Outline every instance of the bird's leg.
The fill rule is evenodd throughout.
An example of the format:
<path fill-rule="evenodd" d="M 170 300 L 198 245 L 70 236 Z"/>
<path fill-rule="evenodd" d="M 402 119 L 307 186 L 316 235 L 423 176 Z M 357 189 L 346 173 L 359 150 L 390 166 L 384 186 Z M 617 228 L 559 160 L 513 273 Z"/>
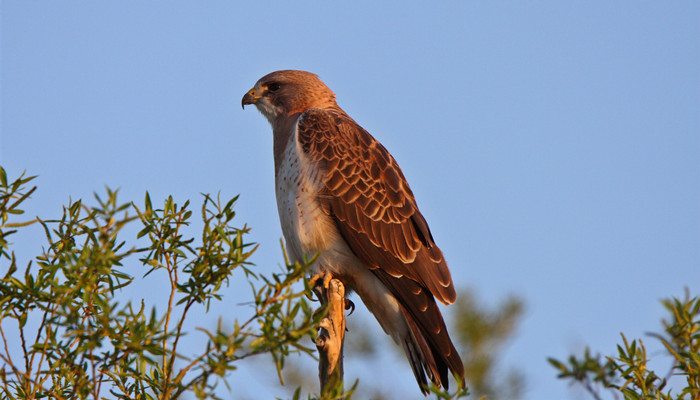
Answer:
<path fill-rule="evenodd" d="M 316 296 L 316 300 L 324 304 L 326 303 L 327 295 L 328 282 L 326 282 L 328 276 L 333 276 L 326 271 L 322 270 L 322 271 L 317 273 L 310 277 L 309 281 L 309 285 Z"/>
<path fill-rule="evenodd" d="M 329 288 L 329 283 L 332 278 L 332 274 L 324 270 L 320 271 L 309 278 L 309 285 L 316 296 L 316 300 L 324 303 L 323 299 L 325 299 L 328 297 L 327 292 L 328 286 Z"/>
<path fill-rule="evenodd" d="M 316 295 L 318 300 L 320 301 L 321 297 L 327 298 L 327 294 L 325 294 L 329 286 L 330 281 L 333 277 L 330 273 L 326 271 L 322 271 L 312 276 L 309 280 L 309 284 Z M 345 298 L 345 302 L 344 307 L 345 311 L 350 310 L 349 315 L 353 313 L 355 309 L 354 303 L 349 299 Z M 318 281 L 322 278 L 321 282 Z"/>
<path fill-rule="evenodd" d="M 314 290 L 317 283 L 317 281 L 325 276 L 325 271 L 323 271 L 318 273 L 317 273 L 310 277 L 309 280 L 309 286 L 313 288 Z"/>

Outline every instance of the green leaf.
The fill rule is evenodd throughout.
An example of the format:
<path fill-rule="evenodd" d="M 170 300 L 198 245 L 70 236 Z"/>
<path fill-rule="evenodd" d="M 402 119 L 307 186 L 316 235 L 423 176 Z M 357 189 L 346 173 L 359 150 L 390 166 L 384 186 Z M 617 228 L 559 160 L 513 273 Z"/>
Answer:
<path fill-rule="evenodd" d="M 147 213 L 153 212 L 152 211 L 152 204 L 149 193 L 147 190 L 145 196 L 145 202 L 144 200 L 145 205 L 145 209 Z"/>
<path fill-rule="evenodd" d="M 2 186 L 3 187 L 8 187 L 7 178 L 7 176 L 5 170 L 0 165 L 0 183 Z"/>
<path fill-rule="evenodd" d="M 563 363 L 553 358 L 547 358 L 547 361 L 553 366 L 557 369 L 561 371 L 561 373 L 566 374 L 569 372 L 568 367 Z"/>
<path fill-rule="evenodd" d="M 26 312 L 24 312 L 20 314 L 19 313 L 18 318 L 19 328 L 22 329 L 23 329 L 26 324 L 28 315 Z"/>
<path fill-rule="evenodd" d="M 140 231 L 139 231 L 137 235 L 137 239 L 138 239 L 146 235 L 152 231 L 154 227 L 153 225 L 147 225 Z"/>

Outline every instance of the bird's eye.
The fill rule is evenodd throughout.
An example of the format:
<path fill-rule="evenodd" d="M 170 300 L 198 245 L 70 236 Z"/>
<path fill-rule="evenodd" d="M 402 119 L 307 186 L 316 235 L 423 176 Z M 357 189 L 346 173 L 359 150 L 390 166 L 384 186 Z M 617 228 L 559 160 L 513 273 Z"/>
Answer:
<path fill-rule="evenodd" d="M 272 83 L 268 85 L 268 91 L 272 93 L 276 91 L 280 88 L 280 84 L 278 83 Z"/>

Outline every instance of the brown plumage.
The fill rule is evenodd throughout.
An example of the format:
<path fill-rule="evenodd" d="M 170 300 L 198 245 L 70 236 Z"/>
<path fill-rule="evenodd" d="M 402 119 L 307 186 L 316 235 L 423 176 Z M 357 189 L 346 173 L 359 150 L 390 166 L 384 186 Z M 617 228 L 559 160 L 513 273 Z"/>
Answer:
<path fill-rule="evenodd" d="M 442 253 L 435 243 L 426 221 L 418 209 L 414 196 L 399 166 L 386 149 L 337 105 L 334 94 L 316 75 L 303 71 L 283 70 L 266 75 L 243 97 L 242 104 L 254 104 L 267 118 L 273 127 L 277 200 L 281 223 L 289 254 L 296 260 L 319 253 L 315 268 L 329 270 L 359 295 L 385 331 L 403 346 L 421 390 L 425 394 L 426 377 L 439 386 L 448 387 L 448 370 L 463 380 L 464 372 L 461 360 L 450 339 L 435 299 L 445 304 L 454 303 L 456 295 L 449 271 Z"/>

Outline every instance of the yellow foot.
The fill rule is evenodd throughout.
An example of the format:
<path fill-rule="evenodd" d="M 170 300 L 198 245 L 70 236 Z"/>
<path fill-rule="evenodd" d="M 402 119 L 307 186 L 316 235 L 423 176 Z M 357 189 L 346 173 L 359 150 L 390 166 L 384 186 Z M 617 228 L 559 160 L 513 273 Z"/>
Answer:
<path fill-rule="evenodd" d="M 324 270 L 324 271 L 318 273 L 312 276 L 309 280 L 309 284 L 315 291 L 317 286 L 321 285 L 322 289 L 328 289 L 330 281 L 333 277 L 330 273 Z"/>

